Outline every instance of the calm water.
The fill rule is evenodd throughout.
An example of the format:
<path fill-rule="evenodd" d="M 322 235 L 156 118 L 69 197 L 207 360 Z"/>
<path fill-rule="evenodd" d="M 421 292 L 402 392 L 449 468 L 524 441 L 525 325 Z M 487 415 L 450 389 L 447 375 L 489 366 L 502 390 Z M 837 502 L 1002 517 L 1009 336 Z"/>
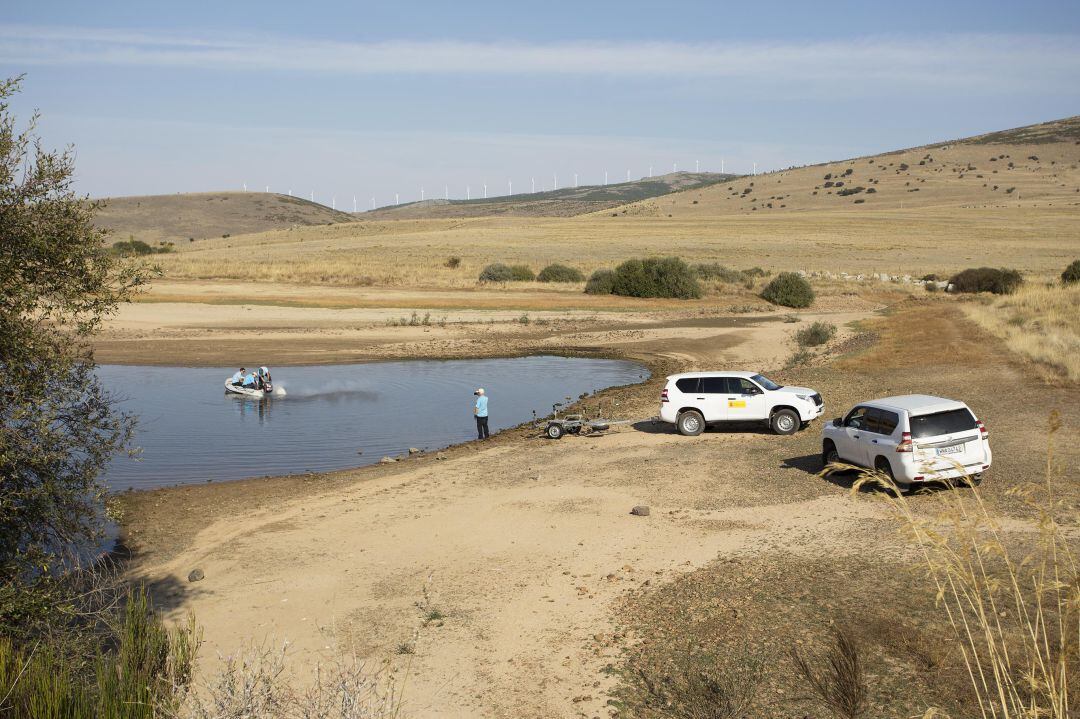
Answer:
<path fill-rule="evenodd" d="M 432 450 L 476 437 L 472 413 L 474 388 L 484 387 L 490 399 L 490 427 L 493 432 L 530 420 L 533 411 L 546 416 L 553 403 L 611 386 L 637 383 L 649 375 L 641 365 L 622 361 L 544 356 L 506 359 L 388 362 L 349 365 L 272 368 L 275 386 L 285 388 L 288 395 L 259 401 L 225 393 L 223 385 L 235 368 L 101 366 L 98 371 L 105 384 L 121 399 L 120 408 L 140 416 L 135 443 L 143 450 L 139 461 L 117 456 L 106 473 L 106 482 L 114 490 L 237 479 L 258 476 L 327 471 L 377 462 L 383 456 L 404 453 L 411 447 Z"/>

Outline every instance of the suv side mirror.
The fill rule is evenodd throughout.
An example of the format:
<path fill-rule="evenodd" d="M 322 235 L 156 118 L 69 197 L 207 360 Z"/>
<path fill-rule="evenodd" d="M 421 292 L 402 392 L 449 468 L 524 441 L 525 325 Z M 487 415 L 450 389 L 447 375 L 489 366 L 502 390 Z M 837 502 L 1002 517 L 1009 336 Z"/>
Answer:
<path fill-rule="evenodd" d="M 842 426 L 843 422 L 842 418 L 837 417 L 832 420 L 832 425 L 836 427 L 838 427 Z"/>
<path fill-rule="evenodd" d="M 747 395 L 755 396 L 764 393 L 761 389 L 755 386 L 751 386 L 753 387 L 747 387 L 742 394 Z"/>

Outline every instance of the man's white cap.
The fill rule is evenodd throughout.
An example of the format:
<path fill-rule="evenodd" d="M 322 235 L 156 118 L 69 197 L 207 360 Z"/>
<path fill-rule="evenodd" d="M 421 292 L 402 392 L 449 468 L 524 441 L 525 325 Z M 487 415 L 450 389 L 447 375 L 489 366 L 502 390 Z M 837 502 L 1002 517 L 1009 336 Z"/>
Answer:
<path fill-rule="evenodd" d="M 483 388 L 479 388 L 476 390 L 477 394 L 481 395 L 485 394 L 485 390 Z"/>

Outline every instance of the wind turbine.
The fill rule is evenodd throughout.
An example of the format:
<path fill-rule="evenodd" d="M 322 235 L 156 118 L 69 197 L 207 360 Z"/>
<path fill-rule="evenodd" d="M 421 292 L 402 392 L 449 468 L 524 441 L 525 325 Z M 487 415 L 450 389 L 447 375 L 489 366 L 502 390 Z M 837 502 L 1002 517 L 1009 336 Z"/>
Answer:
<path fill-rule="evenodd" d="M 604 175 L 604 185 L 606 186 L 608 183 L 608 172 L 609 171 L 605 170 Z"/>
<path fill-rule="evenodd" d="M 483 184 L 483 195 L 484 199 L 487 199 L 487 185 L 486 180 Z"/>
<path fill-rule="evenodd" d="M 677 162 L 673 162 L 673 173 L 677 172 Z"/>
<path fill-rule="evenodd" d="M 653 174 L 653 166 L 651 165 L 649 166 L 648 177 L 651 178 L 652 178 Z"/>
<path fill-rule="evenodd" d="M 535 177 L 534 177 L 532 178 L 531 179 L 531 192 L 534 193 L 536 192 L 535 187 Z"/>
<path fill-rule="evenodd" d="M 630 171 L 631 170 L 627 169 L 626 174 L 626 181 L 629 182 L 630 182 Z"/>
<path fill-rule="evenodd" d="M 372 210 L 375 210 L 376 208 L 376 198 L 374 197 L 371 198 Z"/>
<path fill-rule="evenodd" d="M 399 198 L 399 193 L 395 193 L 395 205 L 398 205 L 400 201 Z"/>
<path fill-rule="evenodd" d="M 291 187 L 288 191 L 288 196 L 291 197 L 292 197 L 292 192 Z"/>
<path fill-rule="evenodd" d="M 699 160 L 695 160 L 695 173 L 700 172 L 700 162 Z"/>
<path fill-rule="evenodd" d="M 512 186 L 512 180 L 508 180 L 508 196 L 512 196 L 513 195 Z"/>
<path fill-rule="evenodd" d="M 574 176 L 574 189 L 578 188 L 578 174 L 576 171 L 573 176 Z"/>
<path fill-rule="evenodd" d="M 242 183 L 244 193 L 245 192 L 247 191 L 247 187 L 246 182 L 245 182 Z"/>
<path fill-rule="evenodd" d="M 425 201 L 425 191 L 423 186 L 421 186 L 420 191 L 421 197 L 421 201 Z"/>
<path fill-rule="evenodd" d="M 310 194 L 310 201 L 313 202 L 314 202 L 314 196 L 313 189 Z"/>
<path fill-rule="evenodd" d="M 756 162 L 753 162 L 753 166 L 752 175 L 755 175 L 756 177 Z"/>
<path fill-rule="evenodd" d="M 357 201 L 356 196 L 353 196 L 353 212 L 356 213 L 357 211 Z"/>
<path fill-rule="evenodd" d="M 557 177 L 557 173 L 553 173 L 553 189 L 556 190 L 558 189 Z"/>
<path fill-rule="evenodd" d="M 269 193 L 270 189 L 268 184 L 266 187 L 265 185 L 265 193 Z"/>
<path fill-rule="evenodd" d="M 449 197 L 448 192 L 448 185 L 444 185 L 444 199 L 448 201 Z"/>
<path fill-rule="evenodd" d="M 724 172 L 724 158 L 722 155 L 721 160 L 721 174 L 725 173 Z"/>
<path fill-rule="evenodd" d="M 332 209 L 336 210 L 336 196 L 332 196 Z"/>
<path fill-rule="evenodd" d="M 467 200 L 471 200 L 471 193 L 469 185 L 466 186 Z"/>

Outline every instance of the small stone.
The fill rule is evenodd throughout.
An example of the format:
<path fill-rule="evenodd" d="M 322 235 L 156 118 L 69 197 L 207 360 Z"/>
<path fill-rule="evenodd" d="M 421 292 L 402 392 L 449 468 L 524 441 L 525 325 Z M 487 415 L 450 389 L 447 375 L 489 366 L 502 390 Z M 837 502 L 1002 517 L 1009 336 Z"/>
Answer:
<path fill-rule="evenodd" d="M 384 464 L 388 464 L 393 463 L 397 461 L 397 459 L 389 456 L 385 456 L 380 459 L 380 463 Z"/>
<path fill-rule="evenodd" d="M 631 515 L 640 516 L 650 516 L 650 510 L 649 506 L 641 505 L 633 507 L 630 513 Z"/>
<path fill-rule="evenodd" d="M 194 582 L 200 581 L 206 577 L 202 569 L 196 568 L 191 571 L 188 575 L 188 582 Z"/>
<path fill-rule="evenodd" d="M 419 454 L 421 451 L 419 448 L 411 447 L 407 450 L 409 455 Z"/>

